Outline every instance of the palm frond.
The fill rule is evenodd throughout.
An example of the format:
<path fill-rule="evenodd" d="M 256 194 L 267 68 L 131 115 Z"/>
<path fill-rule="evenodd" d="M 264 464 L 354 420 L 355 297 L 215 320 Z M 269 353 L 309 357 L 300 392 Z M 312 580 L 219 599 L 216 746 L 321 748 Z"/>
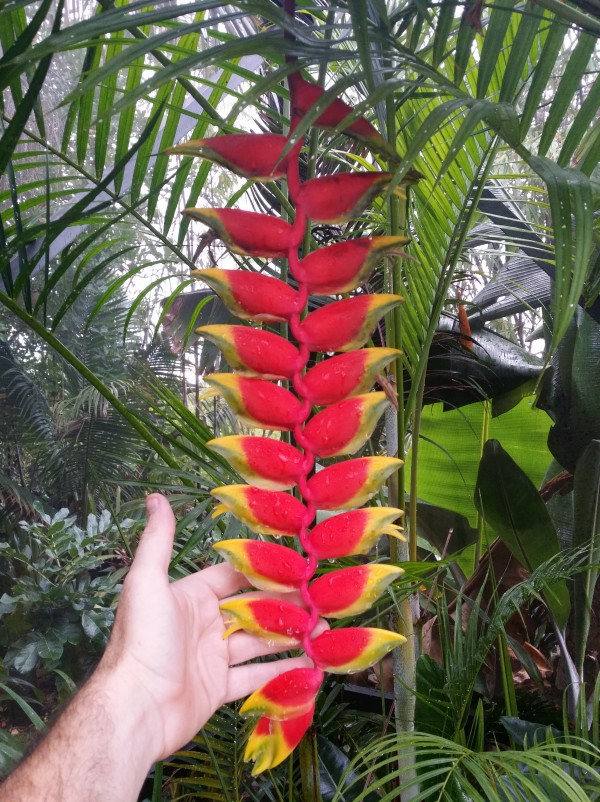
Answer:
<path fill-rule="evenodd" d="M 598 750 L 586 741 L 564 743 L 548 740 L 541 744 L 530 745 L 526 751 L 514 750 L 479 752 L 438 736 L 416 733 L 398 737 L 392 736 L 376 741 L 351 762 L 347 773 L 354 772 L 355 776 L 351 783 L 339 786 L 331 802 L 342 802 L 348 792 L 355 802 L 360 802 L 375 792 L 379 792 L 381 802 L 389 802 L 410 791 L 418 781 L 422 790 L 415 798 L 449 802 L 458 798 L 476 802 L 505 802 L 509 799 L 525 802 L 532 799 L 547 802 L 558 799 L 562 802 L 582 802 L 596 797 L 600 784 L 600 774 L 596 768 L 599 756 Z M 407 780 L 408 767 L 402 768 L 402 756 L 404 752 L 417 753 L 417 778 Z"/>

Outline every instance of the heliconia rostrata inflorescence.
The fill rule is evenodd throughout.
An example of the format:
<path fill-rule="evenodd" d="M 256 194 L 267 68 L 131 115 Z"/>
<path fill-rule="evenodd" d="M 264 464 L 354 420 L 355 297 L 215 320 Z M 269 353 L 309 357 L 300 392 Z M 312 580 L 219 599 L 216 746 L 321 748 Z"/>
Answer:
<path fill-rule="evenodd" d="M 279 593 L 300 592 L 302 604 L 242 595 L 221 605 L 228 627 L 226 635 L 242 628 L 286 649 L 303 648 L 315 667 L 290 670 L 249 696 L 240 711 L 260 717 L 246 747 L 246 759 L 254 760 L 254 774 L 276 766 L 291 753 L 311 723 L 317 694 L 325 672 L 341 673 L 368 668 L 405 639 L 399 634 L 379 628 L 336 628 L 313 634 L 319 618 L 340 618 L 364 612 L 403 571 L 394 565 L 370 564 L 332 571 L 313 580 L 319 560 L 367 553 L 382 534 L 402 537 L 398 521 L 402 510 L 388 507 L 362 507 L 402 463 L 397 458 L 370 456 L 345 460 L 314 471 L 315 459 L 354 454 L 364 445 L 389 402 L 385 392 L 370 392 L 377 377 L 400 352 L 390 348 L 363 348 L 379 319 L 403 300 L 399 295 L 362 293 L 328 303 L 304 316 L 309 296 L 349 293 L 360 287 L 380 257 L 405 243 L 404 237 L 382 236 L 358 238 L 329 245 L 300 258 L 299 252 L 308 221 L 323 223 L 346 221 L 361 213 L 392 176 L 376 171 L 336 174 L 301 182 L 299 172 L 300 140 L 287 150 L 289 139 L 278 134 L 229 135 L 189 142 L 170 151 L 210 159 L 246 178 L 269 181 L 285 176 L 296 217 L 292 223 L 270 216 L 229 208 L 184 210 L 184 214 L 211 227 L 232 252 L 256 257 L 286 259 L 298 290 L 280 280 L 248 271 L 209 269 L 193 272 L 212 287 L 233 314 L 246 321 L 287 324 L 296 344 L 260 327 L 209 324 L 197 331 L 219 347 L 236 373 L 209 375 L 205 380 L 226 399 L 233 411 L 249 426 L 292 433 L 294 446 L 278 439 L 255 436 L 227 436 L 214 439 L 207 445 L 226 458 L 247 483 L 214 489 L 220 503 L 215 513 L 231 512 L 257 534 L 297 538 L 304 553 L 276 543 L 247 539 L 223 540 L 214 547 L 258 589 Z M 323 96 L 323 90 L 294 73 L 289 79 L 293 130 L 306 111 Z M 347 126 L 344 132 L 376 150 L 390 149 L 373 126 L 361 117 Z M 316 118 L 316 127 L 338 129 L 352 109 L 337 98 Z M 306 370 L 311 352 L 337 353 Z M 344 510 L 315 525 L 316 510 Z M 294 392 L 280 385 L 278 381 L 290 381 Z"/>

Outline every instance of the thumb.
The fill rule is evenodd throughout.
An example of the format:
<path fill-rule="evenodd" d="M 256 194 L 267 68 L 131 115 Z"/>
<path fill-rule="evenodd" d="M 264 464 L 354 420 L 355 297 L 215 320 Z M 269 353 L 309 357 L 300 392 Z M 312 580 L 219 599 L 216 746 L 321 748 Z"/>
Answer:
<path fill-rule="evenodd" d="M 158 569 L 166 573 L 171 557 L 175 532 L 175 518 L 171 508 L 166 498 L 159 494 L 151 494 L 146 499 L 147 523 L 139 542 L 132 568 L 141 569 Z"/>

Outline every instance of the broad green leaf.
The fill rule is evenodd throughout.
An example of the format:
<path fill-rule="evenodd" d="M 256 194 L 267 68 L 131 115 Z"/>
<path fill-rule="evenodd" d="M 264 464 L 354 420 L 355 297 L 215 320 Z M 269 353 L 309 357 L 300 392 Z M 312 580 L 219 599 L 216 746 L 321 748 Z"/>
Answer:
<path fill-rule="evenodd" d="M 474 499 L 478 510 L 496 535 L 503 541 L 517 559 L 530 572 L 559 554 L 561 550 L 553 523 L 538 490 L 520 467 L 502 447 L 497 440 L 490 439 L 485 443 L 478 473 Z M 554 618 L 561 629 L 565 628 L 570 612 L 570 598 L 566 582 L 561 580 L 546 588 L 543 595 Z"/>
<path fill-rule="evenodd" d="M 334 744 L 322 735 L 317 735 L 318 763 L 320 786 L 320 790 L 323 802 L 329 802 L 334 798 L 340 802 L 352 802 L 355 798 L 353 794 L 347 796 L 343 788 L 355 781 L 357 775 L 347 771 L 350 762 L 348 757 Z M 366 802 L 377 802 L 378 795 L 371 793 L 362 797 Z"/>
<path fill-rule="evenodd" d="M 471 526 L 476 526 L 477 517 L 473 499 L 483 439 L 484 407 L 482 403 L 475 403 L 459 409 L 444 412 L 441 404 L 424 407 L 421 419 L 417 490 L 418 498 L 437 506 L 452 510 L 467 518 Z M 535 484 L 540 485 L 551 458 L 546 442 L 551 422 L 546 413 L 532 408 L 531 400 L 524 400 L 508 412 L 489 421 L 489 436 L 499 440 Z M 410 456 L 407 460 L 407 482 L 410 476 Z"/>
<path fill-rule="evenodd" d="M 573 546 L 587 549 L 587 563 L 585 571 L 578 573 L 574 578 L 573 599 L 574 603 L 573 634 L 573 641 L 575 645 L 575 660 L 580 676 L 583 676 L 583 667 L 593 607 L 594 592 L 598 578 L 600 559 L 600 440 L 592 440 L 580 458 L 575 469 L 573 498 L 574 512 Z"/>

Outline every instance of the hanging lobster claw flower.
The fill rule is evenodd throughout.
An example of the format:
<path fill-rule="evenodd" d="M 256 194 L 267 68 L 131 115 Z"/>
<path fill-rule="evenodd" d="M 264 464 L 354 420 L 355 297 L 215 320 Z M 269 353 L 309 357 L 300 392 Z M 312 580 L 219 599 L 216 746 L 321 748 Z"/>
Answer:
<path fill-rule="evenodd" d="M 277 536 L 298 536 L 306 509 L 299 500 L 285 492 L 263 490 L 247 485 L 232 485 L 212 489 L 211 494 L 223 502 L 215 508 L 212 518 L 229 511 L 255 532 Z"/>
<path fill-rule="evenodd" d="M 285 136 L 276 134 L 232 134 L 189 141 L 167 149 L 164 154 L 170 155 L 175 154 L 198 157 L 209 160 L 226 168 L 242 177 L 259 181 L 275 180 L 282 177 L 286 174 L 289 158 L 289 154 L 282 158 L 281 155 L 288 141 Z"/>
<path fill-rule="evenodd" d="M 362 506 L 376 493 L 390 475 L 398 470 L 404 462 L 395 458 L 375 456 L 353 459 L 337 463 L 323 469 L 312 476 L 308 483 L 311 501 L 317 509 L 326 510 L 351 509 Z"/>
<path fill-rule="evenodd" d="M 314 713 L 314 704 L 309 711 L 297 717 L 279 721 L 266 717 L 260 718 L 249 738 L 244 755 L 244 761 L 254 760 L 254 766 L 251 775 L 255 776 L 278 765 L 286 759 L 300 742 L 312 721 Z"/>
<path fill-rule="evenodd" d="M 316 669 L 306 668 L 298 668 L 285 672 L 267 683 L 248 697 L 240 709 L 241 715 L 255 715 L 266 716 L 274 720 L 283 721 L 298 717 L 312 711 L 316 695 L 321 685 L 323 678 L 322 672 Z"/>
<path fill-rule="evenodd" d="M 239 319 L 272 322 L 286 322 L 297 309 L 297 292 L 284 282 L 272 277 L 243 270 L 225 270 L 211 268 L 191 271 L 191 276 L 208 284 L 218 295 L 229 311 Z"/>
<path fill-rule="evenodd" d="M 369 609 L 372 605 L 384 592 L 390 583 L 404 573 L 402 568 L 390 565 L 372 564 L 341 569 L 329 573 L 312 582 L 308 590 L 320 616 L 331 618 L 340 618 L 361 613 Z"/>
<path fill-rule="evenodd" d="M 378 662 L 385 654 L 406 641 L 402 635 L 391 631 L 374 628 L 352 627 L 325 631 L 311 641 L 312 647 L 312 656 L 317 667 L 324 671 L 332 673 L 345 673 L 363 670 Z"/>
<path fill-rule="evenodd" d="M 210 440 L 205 445 L 223 456 L 229 463 L 250 485 L 269 490 L 283 490 L 292 488 L 296 485 L 301 474 L 303 459 L 303 455 L 297 449 L 286 443 L 272 438 L 262 437 L 232 435 Z"/>
<path fill-rule="evenodd" d="M 309 613 L 304 609 L 292 603 L 273 599 L 253 598 L 244 598 L 250 594 L 243 594 L 233 599 L 220 604 L 220 608 L 225 618 L 227 628 L 222 638 L 225 638 L 241 629 L 270 641 L 284 649 L 298 646 L 306 630 L 309 619 Z"/>
<path fill-rule="evenodd" d="M 383 373 L 384 368 L 401 354 L 400 350 L 389 348 L 365 348 L 346 353 L 321 361 L 307 372 L 303 378 L 303 389 L 311 403 L 316 406 L 327 406 L 338 402 L 349 397 L 367 392 L 372 388 L 377 374 Z"/>
<path fill-rule="evenodd" d="M 305 80 L 297 73 L 288 76 L 293 112 L 296 118 L 301 119 L 323 97 L 325 90 L 320 87 Z M 399 157 L 395 150 L 364 117 L 360 117 L 343 127 L 344 134 L 353 137 L 366 145 L 374 152 L 386 155 L 397 161 Z M 349 105 L 339 98 L 334 98 L 311 125 L 315 127 L 330 130 L 336 129 L 353 111 Z"/>
<path fill-rule="evenodd" d="M 265 331 L 247 326 L 240 326 L 221 324 L 213 324 L 197 328 L 196 333 L 212 342 L 221 350 L 230 366 L 243 375 L 268 379 L 292 379 L 299 355 L 298 349 L 281 336 Z"/>
<path fill-rule="evenodd" d="M 344 352 L 360 348 L 364 345 L 381 317 L 403 302 L 404 298 L 398 295 L 387 294 L 368 295 L 364 294 L 330 303 L 308 315 L 301 325 L 306 344 L 311 351 L 334 352 L 332 351 Z"/>
<path fill-rule="evenodd" d="M 386 253 L 407 243 L 409 238 L 399 236 L 382 236 L 378 237 L 367 237 L 338 242 L 314 251 L 302 260 L 295 272 L 297 278 L 306 283 L 311 294 L 318 295 L 340 294 L 354 290 L 367 279 L 378 260 Z"/>
<path fill-rule="evenodd" d="M 387 535 L 406 540 L 399 525 L 394 523 L 404 513 L 401 509 L 386 507 L 368 507 L 336 515 L 324 520 L 314 527 L 310 534 L 311 549 L 318 560 L 333 559 L 360 554 L 366 554 L 373 548 L 380 536 Z"/>
<path fill-rule="evenodd" d="M 186 217 L 199 221 L 212 228 L 229 249 L 235 253 L 242 255 L 270 258 L 285 258 L 290 248 L 298 246 L 303 232 L 295 236 L 290 224 L 279 218 L 248 211 L 226 208 L 185 208 L 182 213 Z"/>
<path fill-rule="evenodd" d="M 332 457 L 355 453 L 370 437 L 379 418 L 389 404 L 386 394 L 382 392 L 374 392 L 350 398 L 326 408 L 310 419 L 303 432 L 310 446 L 310 450 L 318 457 Z"/>
<path fill-rule="evenodd" d="M 368 171 L 351 173 L 337 173 L 309 180 L 302 184 L 297 195 L 297 204 L 312 221 L 331 224 L 349 221 L 358 216 L 369 206 L 374 197 L 382 191 L 392 179 L 391 173 Z"/>
<path fill-rule="evenodd" d="M 248 539 L 237 538 L 218 542 L 212 547 L 221 555 L 239 572 L 243 574 L 251 583 L 255 587 L 261 590 L 276 592 L 290 592 L 298 589 L 306 572 L 307 564 L 305 559 L 297 552 L 287 547 L 273 543 Z"/>
<path fill-rule="evenodd" d="M 243 421 L 251 427 L 278 430 L 292 430 L 298 420 L 301 404 L 291 392 L 280 386 L 260 379 L 242 377 L 231 374 L 222 374 L 218 373 L 203 377 L 206 382 L 224 397 L 232 411 Z"/>

